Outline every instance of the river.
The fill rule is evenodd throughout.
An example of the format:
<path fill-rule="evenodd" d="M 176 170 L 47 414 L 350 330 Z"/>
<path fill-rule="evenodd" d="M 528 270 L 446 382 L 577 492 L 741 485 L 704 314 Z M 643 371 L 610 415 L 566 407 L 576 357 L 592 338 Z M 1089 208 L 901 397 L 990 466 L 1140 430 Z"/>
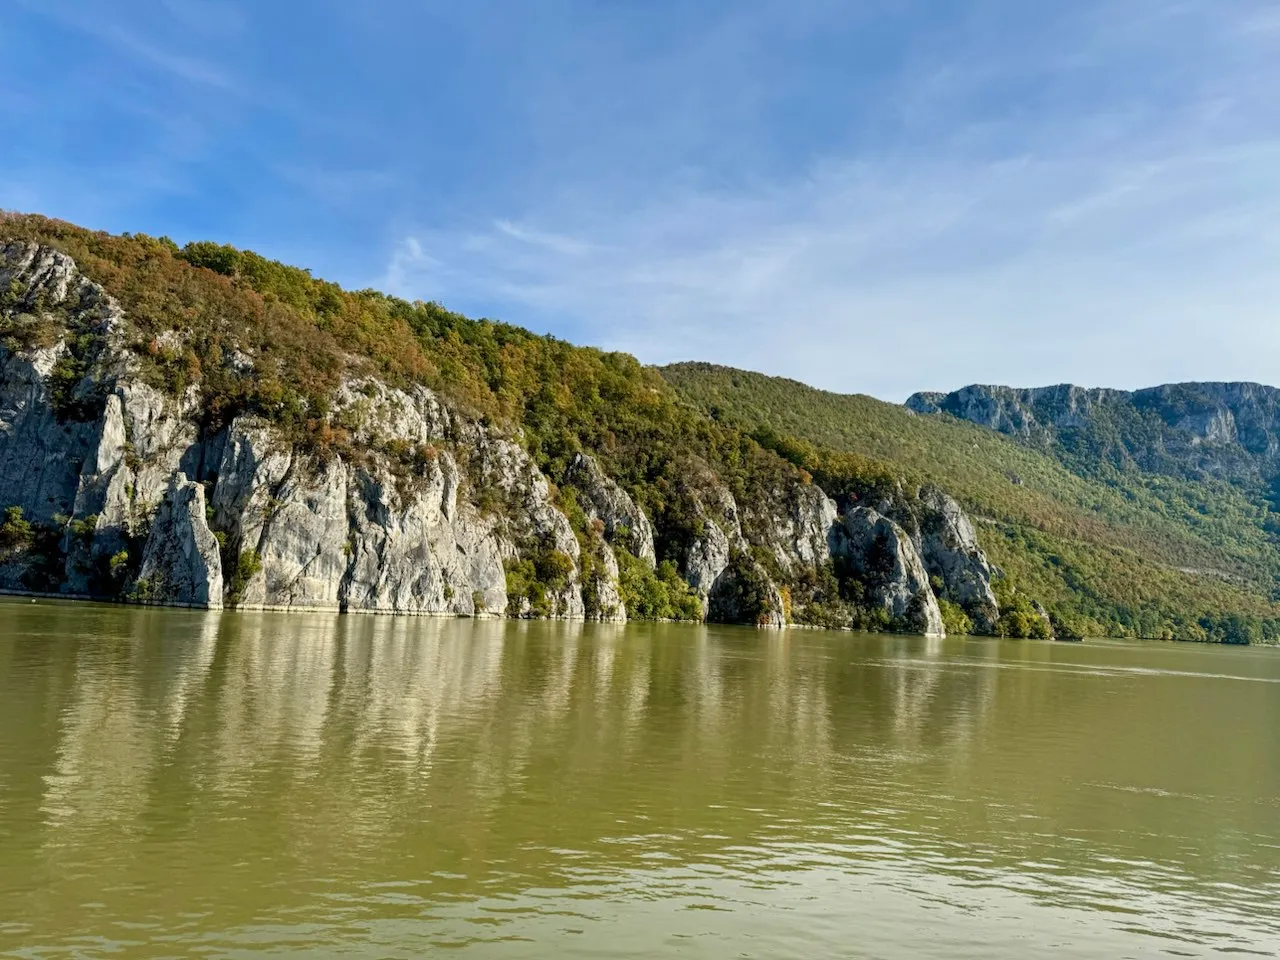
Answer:
<path fill-rule="evenodd" d="M 398 957 L 979 958 L 1273 955 L 1280 943 L 1280 650 L 1155 643 L 1061 643 L 639 624 L 620 626 L 258 613 L 204 613 L 48 602 L 0 601 L 0 957 Z"/>

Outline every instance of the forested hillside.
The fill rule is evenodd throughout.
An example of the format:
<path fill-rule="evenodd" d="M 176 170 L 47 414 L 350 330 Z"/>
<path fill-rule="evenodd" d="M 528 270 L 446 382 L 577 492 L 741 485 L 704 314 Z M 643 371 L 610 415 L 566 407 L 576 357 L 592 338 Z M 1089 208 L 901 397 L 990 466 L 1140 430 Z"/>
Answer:
<path fill-rule="evenodd" d="M 606 353 L 369 290 L 351 292 L 250 252 L 216 244 L 94 232 L 34 215 L 0 218 L 0 504 L 8 512 L 0 538 L 0 587 L 142 602 L 476 615 L 703 619 L 777 626 L 788 622 L 939 633 L 945 629 L 1040 633 L 1026 597 L 1009 592 L 1008 618 L 998 613 L 988 569 L 954 504 L 939 490 L 920 500 L 915 489 L 881 505 L 893 518 L 862 508 L 842 510 L 799 466 L 683 401 L 658 373 L 626 355 Z"/>
<path fill-rule="evenodd" d="M 1012 437 L 945 412 L 925 412 L 704 364 L 651 369 L 638 361 L 371 290 L 347 291 L 298 269 L 220 244 L 95 232 L 37 216 L 0 215 L 0 508 L 0 586 L 140 601 L 478 615 L 709 619 L 935 632 L 973 630 L 1019 636 L 1113 634 L 1256 642 L 1280 636 L 1280 613 L 1270 596 L 1280 565 L 1274 517 L 1254 475 L 1155 470 L 1135 456 L 1082 459 L 1086 446 L 1040 428 Z M 1160 457 L 1178 457 L 1173 445 L 1160 441 Z"/>
<path fill-rule="evenodd" d="M 868 397 L 828 393 L 794 381 L 700 363 L 663 367 L 663 377 L 714 419 L 738 426 L 818 476 L 849 470 L 930 479 L 946 487 L 976 516 L 981 543 L 999 566 L 1043 600 L 1058 619 L 1086 632 L 1177 637 L 1274 636 L 1278 611 L 1273 599 L 1280 558 L 1277 516 L 1259 490 L 1204 473 L 1151 472 L 1104 455 L 1084 460 L 1079 449 L 1045 444 L 1042 430 L 1017 438 L 947 415 L 925 415 Z"/>

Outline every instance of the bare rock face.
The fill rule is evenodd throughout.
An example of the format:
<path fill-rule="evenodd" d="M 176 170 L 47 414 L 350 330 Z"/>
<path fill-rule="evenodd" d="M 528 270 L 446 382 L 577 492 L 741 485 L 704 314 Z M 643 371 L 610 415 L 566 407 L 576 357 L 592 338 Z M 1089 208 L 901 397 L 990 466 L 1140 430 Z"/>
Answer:
<path fill-rule="evenodd" d="M 937 595 L 959 605 L 973 622 L 975 631 L 981 634 L 994 634 L 999 616 L 998 605 L 990 584 L 996 573 L 978 543 L 972 523 L 956 501 L 936 487 L 926 486 L 920 489 L 918 496 L 910 497 L 900 488 L 882 498 L 874 507 L 877 512 L 891 519 L 906 531 L 937 590 Z"/>
<path fill-rule="evenodd" d="M 219 446 L 223 452 L 216 468 L 217 479 L 212 498 L 215 527 L 228 537 L 228 585 L 236 591 L 231 600 L 244 605 L 291 606 L 292 595 L 276 588 L 291 581 L 317 553 L 318 542 L 299 547 L 304 555 L 289 557 L 282 538 L 272 541 L 271 530 L 291 495 L 297 495 L 297 483 L 291 491 L 284 490 L 289 478 L 298 474 L 294 451 L 277 442 L 269 425 L 253 418 L 245 417 L 235 419 Z M 297 544 L 302 540 L 301 531 L 293 530 L 285 535 Z M 334 588 L 328 606 L 337 607 L 337 592 Z M 264 550 L 270 554 L 269 562 L 263 563 Z M 322 595 L 328 592 L 322 587 L 315 592 Z"/>
<path fill-rule="evenodd" d="M 106 336 L 121 320 L 119 308 L 99 287 L 82 277 L 72 259 L 51 248 L 34 244 L 13 242 L 0 246 L 0 290 L 17 291 L 17 298 L 7 312 L 11 327 L 32 334 L 33 346 L 20 354 L 0 347 L 0 504 L 22 505 L 29 521 L 47 523 L 56 515 L 73 516 L 81 465 L 95 443 L 96 417 L 88 420 L 67 416 L 62 408 L 72 407 L 79 385 L 62 383 L 55 389 L 53 375 L 86 358 L 74 358 L 65 329 L 49 344 L 40 330 L 57 328 L 55 314 L 73 317 L 75 330 Z"/>
<path fill-rule="evenodd" d="M 821 566 L 830 560 L 829 533 L 837 518 L 837 505 L 815 484 L 798 484 L 776 491 L 760 503 L 750 505 L 749 524 L 757 538 L 775 559 L 779 570 L 789 574 L 800 568 Z"/>
<path fill-rule="evenodd" d="M 1181 477 L 1216 477 L 1254 482 L 1273 480 L 1280 471 L 1280 389 L 1250 382 L 1198 382 L 1161 385 L 1131 392 L 1109 389 L 1089 389 L 1067 384 L 1029 389 L 975 384 L 947 394 L 916 394 L 907 401 L 907 408 L 921 414 L 945 413 L 1006 434 L 1034 446 L 1080 450 L 1107 448 L 1107 456 L 1130 458 L 1144 470 Z"/>
<path fill-rule="evenodd" d="M 624 490 L 604 474 L 596 460 L 588 455 L 579 453 L 574 456 L 565 472 L 563 483 L 578 491 L 582 508 L 590 519 L 602 521 L 604 534 L 609 543 L 623 548 L 652 568 L 656 563 L 652 525 L 644 513 Z"/>
<path fill-rule="evenodd" d="M 352 498 L 351 566 L 344 598 L 348 609 L 384 612 L 422 612 L 470 615 L 502 612 L 507 601 L 501 547 L 493 532 L 494 523 L 480 515 L 470 503 L 459 499 L 459 470 L 451 455 L 440 451 L 423 477 L 409 489 L 401 490 L 387 473 L 358 470 Z"/>
<path fill-rule="evenodd" d="M 339 589 L 340 604 L 344 609 L 380 612 L 471 615 L 501 613 L 506 605 L 503 545 L 495 534 L 494 519 L 484 517 L 461 493 L 464 477 L 444 441 L 461 427 L 431 391 L 421 388 L 402 392 L 370 379 L 342 386 L 338 403 L 340 421 L 349 424 L 359 446 L 384 450 L 390 443 L 416 445 L 413 467 L 395 466 L 387 455 L 369 455 L 361 465 L 347 465 L 347 538 L 342 547 L 350 561 Z"/>
<path fill-rule="evenodd" d="M 225 528 L 248 576 L 241 585 L 240 604 L 273 607 L 311 607 L 396 613 L 501 614 L 507 605 L 503 559 L 509 548 L 495 532 L 496 522 L 459 497 L 461 473 L 452 455 L 442 449 L 420 462 L 418 475 L 402 482 L 384 459 L 374 458 L 356 467 L 335 458 L 324 464 L 301 456 L 278 440 L 260 421 L 237 419 L 225 444 L 214 498 L 215 522 Z"/>
<path fill-rule="evenodd" d="M 940 611 L 930 586 L 926 569 L 909 535 L 900 525 L 869 507 L 858 507 L 846 514 L 841 524 L 832 529 L 832 553 L 845 558 L 867 588 L 871 599 L 885 610 L 891 620 L 910 630 L 932 636 L 945 635 Z"/>
<path fill-rule="evenodd" d="M 0 349 L 0 504 L 21 506 L 27 520 L 47 528 L 65 525 L 60 547 L 65 562 L 62 583 L 45 585 L 71 594 L 100 593 L 114 557 L 123 572 L 129 544 L 145 538 L 150 517 L 167 490 L 169 479 L 195 439 L 195 428 L 181 415 L 181 402 L 167 399 L 131 377 L 130 359 L 120 347 L 119 332 L 125 321 L 118 304 L 99 286 L 84 277 L 69 256 L 37 244 L 11 243 L 0 248 L 0 286 L 12 292 L 5 318 L 19 340 L 27 336 L 34 344 L 22 352 Z"/>
<path fill-rule="evenodd" d="M 943 596 L 965 609 L 979 633 L 993 633 L 999 616 L 999 608 L 991 587 L 992 569 L 978 543 L 972 523 L 954 499 L 936 488 L 929 487 L 921 492 L 918 548 L 928 573 L 943 581 Z"/>
<path fill-rule="evenodd" d="M 690 495 L 699 530 L 686 551 L 683 566 L 684 579 L 702 599 L 705 619 L 718 622 L 751 623 L 763 626 L 783 626 L 788 620 L 781 589 L 753 553 L 753 547 L 769 552 L 782 576 L 824 564 L 830 560 L 828 542 L 831 525 L 836 519 L 835 504 L 817 487 L 797 483 L 743 509 L 727 487 L 707 472 L 694 477 L 694 486 Z"/>
<path fill-rule="evenodd" d="M 261 516 L 253 518 L 258 535 L 252 550 L 261 568 L 246 581 L 240 600 L 243 604 L 268 607 L 341 608 L 342 586 L 348 564 L 348 469 L 338 460 L 316 465 L 295 453 L 291 469 L 274 489 L 271 499 L 261 505 Z"/>
<path fill-rule="evenodd" d="M 1000 432 L 1026 439 L 1044 436 L 1047 430 L 1078 428 L 1086 424 L 1097 408 L 1123 399 L 1126 395 L 1120 391 L 1104 389 L 1087 389 L 1068 384 L 1029 389 L 975 385 L 967 386 L 950 394 L 918 393 L 907 399 L 906 408 L 920 414 L 947 413 Z"/>
<path fill-rule="evenodd" d="M 685 580 L 702 601 L 705 618 L 711 616 L 710 599 L 717 581 L 728 567 L 733 554 L 743 550 L 746 545 L 739 522 L 736 503 L 729 491 L 716 484 L 703 495 L 695 498 L 694 503 L 700 523 L 701 532 L 691 543 L 685 556 L 683 574 Z"/>
<path fill-rule="evenodd" d="M 71 517 L 96 517 L 90 539 L 67 537 L 65 542 L 66 560 L 66 591 L 73 593 L 93 592 L 93 577 L 100 577 L 111 558 L 129 550 L 130 544 L 146 534 L 150 516 L 166 493 L 173 474 L 181 468 L 195 470 L 193 454 L 198 453 L 195 427 L 182 414 L 180 407 L 149 386 L 136 382 L 121 382 L 107 398 L 80 472 Z"/>
<path fill-rule="evenodd" d="M 203 487 L 180 473 L 175 473 L 158 508 L 146 542 L 141 570 L 134 586 L 134 597 L 140 601 L 214 609 L 222 608 L 223 584 L 218 542 L 208 527 L 205 516 L 205 500 Z"/>
<path fill-rule="evenodd" d="M 352 434 L 353 440 L 362 447 L 379 445 L 390 439 L 412 444 L 422 444 L 441 441 L 466 430 L 467 425 L 454 416 L 429 389 L 419 386 L 407 391 L 393 388 L 373 379 L 346 380 L 338 389 L 334 402 L 337 418 Z"/>
<path fill-rule="evenodd" d="M 4 244 L 0 251 L 0 282 L 7 287 L 14 285 L 23 291 L 23 305 L 29 312 L 37 312 L 41 306 L 53 307 L 65 305 L 70 297 L 89 283 L 81 277 L 74 260 L 52 247 L 21 241 L 12 241 Z"/>
<path fill-rule="evenodd" d="M 491 490 L 504 505 L 498 523 L 498 532 L 504 544 L 504 557 L 514 557 L 534 552 L 552 552 L 564 555 L 572 562 L 572 570 L 563 587 L 548 592 L 553 617 L 568 619 L 584 618 L 585 613 L 580 578 L 580 546 L 569 520 L 555 506 L 548 481 L 523 449 L 511 441 L 478 432 L 467 438 L 472 480 L 479 488 Z"/>
<path fill-rule="evenodd" d="M 720 526 L 713 521 L 707 521 L 702 535 L 696 539 L 690 547 L 685 560 L 683 575 L 687 583 L 703 599 L 704 607 L 716 580 L 728 566 L 731 554 L 730 541 Z"/>
<path fill-rule="evenodd" d="M 63 350 L 59 346 L 39 349 L 24 355 L 11 354 L 0 347 L 0 505 L 22 505 L 30 521 L 47 522 L 56 514 L 71 515 L 78 482 L 79 464 L 85 458 L 92 440 L 92 425 L 59 422 L 51 400 L 48 379 Z"/>
<path fill-rule="evenodd" d="M 599 540 L 595 545 L 591 571 L 584 586 L 584 603 L 587 619 L 603 622 L 624 622 L 628 617 L 620 586 L 620 573 L 615 553 L 607 541 Z"/>

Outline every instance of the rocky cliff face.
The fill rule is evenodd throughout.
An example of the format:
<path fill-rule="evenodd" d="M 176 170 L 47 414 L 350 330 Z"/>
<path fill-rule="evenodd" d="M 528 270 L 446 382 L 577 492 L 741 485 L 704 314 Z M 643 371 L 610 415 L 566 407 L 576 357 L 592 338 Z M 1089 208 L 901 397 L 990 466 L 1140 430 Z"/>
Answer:
<path fill-rule="evenodd" d="M 1028 438 L 1040 436 L 1045 430 L 1081 428 L 1097 409 L 1123 400 L 1127 395 L 1121 391 L 1082 388 L 1074 385 L 1063 384 L 1050 387 L 1023 389 L 977 385 L 968 386 L 949 394 L 918 393 L 907 399 L 906 406 L 918 413 L 948 412 L 952 415 L 1006 434 Z"/>
<path fill-rule="evenodd" d="M 652 524 L 645 514 L 625 491 L 603 473 L 595 459 L 579 452 L 571 461 L 563 479 L 563 485 L 574 488 L 580 495 L 580 502 L 588 518 L 601 522 L 603 536 L 611 546 L 616 544 L 653 568 L 656 562 Z"/>
<path fill-rule="evenodd" d="M 1027 389 L 974 385 L 947 394 L 919 392 L 907 400 L 907 408 L 922 414 L 946 413 L 1041 447 L 1059 447 L 1068 454 L 1088 459 L 1102 458 L 1121 466 L 1127 462 L 1149 471 L 1192 477 L 1212 476 L 1244 481 L 1273 480 L 1280 471 L 1280 390 L 1259 384 L 1202 382 L 1164 385 L 1131 392 L 1064 385 Z"/>
<path fill-rule="evenodd" d="M 185 605 L 209 609 L 221 608 L 223 600 L 223 583 L 219 543 L 207 525 L 204 491 L 201 485 L 189 480 L 180 472 L 175 472 L 152 520 L 144 551 L 144 560 L 135 585 L 135 595 L 139 600 L 148 601 L 154 598 L 166 604 Z"/>
<path fill-rule="evenodd" d="M 622 550 L 652 572 L 658 561 L 654 520 L 585 451 L 573 457 L 553 486 L 515 436 L 463 415 L 424 387 L 395 388 L 367 376 L 344 379 L 324 415 L 346 444 L 319 451 L 291 438 L 262 414 L 243 413 L 210 427 L 195 387 L 167 391 L 148 382 L 129 343 L 129 320 L 113 299 L 60 252 L 33 244 L 7 244 L 0 253 L 4 337 L 0 344 L 0 507 L 22 510 L 0 546 L 0 588 L 205 607 L 238 606 L 411 614 L 495 615 L 625 619 L 627 600 L 618 557 Z M 684 498 L 687 534 L 673 560 L 710 619 L 774 626 L 785 624 L 791 600 L 788 584 L 818 582 L 837 560 L 866 580 L 865 592 L 899 627 L 937 634 L 942 626 L 929 575 L 965 609 L 987 610 L 990 573 L 963 512 L 939 491 L 913 528 L 861 507 L 841 518 L 832 499 L 799 478 L 741 504 L 713 472 L 693 464 Z M 253 360 L 230 345 L 226 364 L 251 370 Z"/>
<path fill-rule="evenodd" d="M 850 562 L 875 603 L 884 611 L 893 625 L 924 634 L 939 636 L 945 634 L 941 613 L 923 562 L 909 535 L 902 526 L 870 507 L 858 507 L 847 513 L 841 524 L 833 529 L 831 544 L 834 553 Z"/>
<path fill-rule="evenodd" d="M 994 571 L 978 543 L 972 523 L 955 500 L 936 487 L 926 485 L 913 501 L 900 497 L 877 505 L 881 511 L 895 518 L 907 532 L 932 583 L 941 584 L 940 596 L 958 605 L 970 617 L 979 633 L 994 633 L 999 617 L 999 607 L 991 586 Z"/>

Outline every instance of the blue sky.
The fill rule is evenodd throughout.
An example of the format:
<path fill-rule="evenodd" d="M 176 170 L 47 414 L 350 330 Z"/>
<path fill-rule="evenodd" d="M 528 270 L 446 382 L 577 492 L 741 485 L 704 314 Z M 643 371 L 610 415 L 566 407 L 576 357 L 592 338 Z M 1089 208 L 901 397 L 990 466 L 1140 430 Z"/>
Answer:
<path fill-rule="evenodd" d="M 662 362 L 698 358 L 794 377 L 826 388 L 899 400 L 916 389 L 951 389 L 970 382 L 1135 386 L 1184 379 L 1280 379 L 1280 8 L 1273 0 L 934 0 L 738 0 L 571 0 L 431 2 L 310 0 L 8 0 L 0 26 L 1 208 L 43 212 L 97 228 L 234 242 L 354 287 L 373 286 Z"/>

